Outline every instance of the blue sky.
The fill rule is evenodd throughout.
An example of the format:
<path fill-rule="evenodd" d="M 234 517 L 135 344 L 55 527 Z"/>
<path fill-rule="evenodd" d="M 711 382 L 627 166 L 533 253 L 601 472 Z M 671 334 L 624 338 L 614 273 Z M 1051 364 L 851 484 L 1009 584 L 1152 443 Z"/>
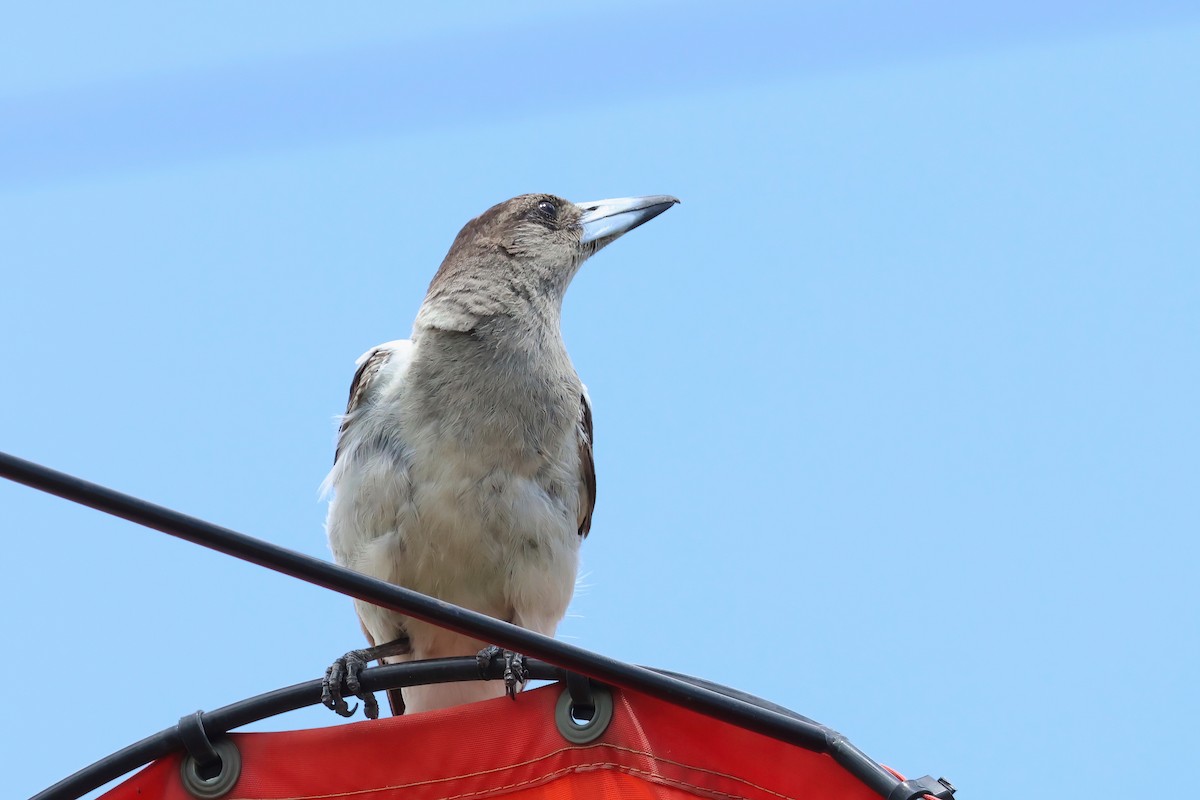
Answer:
<path fill-rule="evenodd" d="M 326 559 L 318 494 L 355 358 L 374 343 L 407 336 L 425 287 L 460 225 L 493 203 L 519 193 L 545 190 L 578 200 L 668 192 L 684 203 L 590 261 L 568 294 L 564 336 L 595 403 L 599 502 L 565 639 L 616 657 L 705 676 L 765 696 L 839 729 L 872 756 L 910 774 L 946 774 L 969 795 L 1104 795 L 1147 780 L 1164 796 L 1188 791 L 1197 742 L 1200 308 L 1200 12 L 1184 3 L 831 3 L 718 5 L 616 2 L 583 7 L 531 1 L 505 6 L 240 3 L 9 8 L 0 38 L 0 448 Z M 190 713 L 313 677 L 361 636 L 348 600 L 14 485 L 0 484 L 10 565 L 1 584 L 3 656 L 24 689 L 3 714 L 20 797 Z M 315 708 L 259 727 L 307 727 L 338 722 Z"/>

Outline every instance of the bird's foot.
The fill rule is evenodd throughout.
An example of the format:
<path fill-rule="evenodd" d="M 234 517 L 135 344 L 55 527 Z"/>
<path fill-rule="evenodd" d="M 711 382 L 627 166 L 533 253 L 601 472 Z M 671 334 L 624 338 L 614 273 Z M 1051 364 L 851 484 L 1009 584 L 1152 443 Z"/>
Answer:
<path fill-rule="evenodd" d="M 507 696 L 515 700 L 516 694 L 529 678 L 525 655 L 506 650 L 494 645 L 490 645 L 478 653 L 476 657 L 482 678 L 490 678 L 490 666 L 493 660 L 498 657 L 502 658 L 504 667 L 503 676 Z"/>
<path fill-rule="evenodd" d="M 352 650 L 334 661 L 326 671 L 322 684 L 322 703 L 328 708 L 343 717 L 351 717 L 359 707 L 357 703 L 353 708 L 349 707 L 343 695 L 343 684 L 346 693 L 358 697 L 362 702 L 364 714 L 368 719 L 377 719 L 379 714 L 379 707 L 373 693 L 362 690 L 360 672 L 374 658 L 370 649 Z"/>
<path fill-rule="evenodd" d="M 380 660 L 382 664 L 385 657 L 411 654 L 411 642 L 402 631 L 397 639 L 383 644 L 351 651 L 336 660 L 326 671 L 322 684 L 322 704 L 344 717 L 351 717 L 359 707 L 350 708 L 344 700 L 343 691 L 362 700 L 364 715 L 369 719 L 378 719 L 379 707 L 373 693 L 365 691 L 361 685 L 360 672 L 371 661 Z"/>

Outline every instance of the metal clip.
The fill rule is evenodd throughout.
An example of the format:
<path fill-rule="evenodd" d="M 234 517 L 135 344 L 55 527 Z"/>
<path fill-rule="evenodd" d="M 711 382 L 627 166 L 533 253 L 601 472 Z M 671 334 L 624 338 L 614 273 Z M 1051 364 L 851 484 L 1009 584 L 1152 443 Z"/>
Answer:
<path fill-rule="evenodd" d="M 210 740 L 204 727 L 203 712 L 198 711 L 191 715 L 182 717 L 177 726 L 178 735 L 186 752 L 180 767 L 180 777 L 185 790 L 197 800 L 214 800 L 228 794 L 234 787 L 241 773 L 241 756 L 236 746 L 230 739 L 223 737 L 214 742 Z"/>

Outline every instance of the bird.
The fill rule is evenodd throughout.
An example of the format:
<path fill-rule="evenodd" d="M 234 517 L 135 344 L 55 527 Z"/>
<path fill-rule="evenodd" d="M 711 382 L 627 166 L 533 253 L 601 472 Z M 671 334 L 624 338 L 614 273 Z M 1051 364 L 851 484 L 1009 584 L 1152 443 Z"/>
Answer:
<path fill-rule="evenodd" d="M 335 561 L 345 567 L 553 637 L 574 592 L 581 543 L 591 528 L 596 499 L 592 403 L 567 353 L 561 331 L 562 301 L 581 264 L 602 248 L 680 202 L 674 196 L 660 195 L 575 203 L 550 194 L 526 194 L 498 203 L 463 226 L 431 281 L 408 338 L 374 346 L 358 359 L 346 410 L 340 421 L 334 464 L 322 487 L 331 496 L 325 527 Z M 348 652 L 325 672 L 323 703 L 344 716 L 353 715 L 341 688 L 361 699 L 366 717 L 378 716 L 378 701 L 357 680 L 363 665 L 489 653 L 488 644 L 356 599 L 356 610 L 369 647 Z M 429 711 L 509 694 L 513 697 L 525 680 L 518 660 L 506 652 L 505 680 L 434 684 L 388 691 L 393 715 Z"/>

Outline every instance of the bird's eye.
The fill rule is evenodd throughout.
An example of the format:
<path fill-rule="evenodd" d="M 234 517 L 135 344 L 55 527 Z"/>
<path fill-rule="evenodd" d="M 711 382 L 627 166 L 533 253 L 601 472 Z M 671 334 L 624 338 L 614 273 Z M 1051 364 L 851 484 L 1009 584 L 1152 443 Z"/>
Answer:
<path fill-rule="evenodd" d="M 543 200 L 538 203 L 537 208 L 541 213 L 550 218 L 556 217 L 557 212 L 557 208 L 555 204 L 547 200 Z"/>

